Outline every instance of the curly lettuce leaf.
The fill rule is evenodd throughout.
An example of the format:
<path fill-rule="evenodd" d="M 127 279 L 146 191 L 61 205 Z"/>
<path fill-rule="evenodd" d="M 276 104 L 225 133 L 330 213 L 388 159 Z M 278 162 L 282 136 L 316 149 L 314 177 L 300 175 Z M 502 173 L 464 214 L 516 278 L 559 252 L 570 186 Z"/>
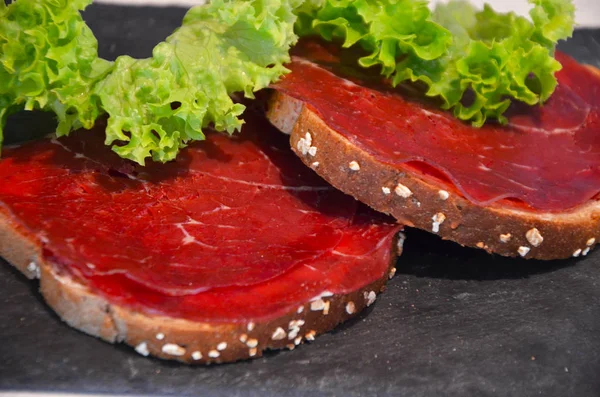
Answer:
<path fill-rule="evenodd" d="M 513 100 L 533 105 L 545 102 L 555 90 L 557 83 L 555 74 L 562 67 L 553 57 L 557 41 L 571 36 L 574 23 L 574 7 L 571 0 L 529 0 L 534 6 L 530 14 L 532 22 L 513 13 L 497 13 L 487 5 L 480 12 L 466 1 L 455 1 L 438 5 L 432 14 L 427 7 L 427 1 L 417 0 L 313 0 L 299 9 L 300 15 L 297 29 L 300 36 L 317 34 L 327 40 L 340 40 L 344 47 L 359 45 L 371 54 L 358 59 L 361 67 L 379 67 L 383 75 L 390 79 L 394 86 L 406 81 L 419 82 L 426 88 L 425 95 L 441 99 L 445 109 L 452 109 L 457 118 L 470 122 L 475 126 L 482 126 L 488 118 L 494 118 L 502 123 L 507 121 L 503 115 Z"/>
<path fill-rule="evenodd" d="M 96 39 L 79 14 L 92 0 L 19 0 L 10 5 L 0 4 L 0 136 L 8 114 L 24 109 L 52 111 L 57 115 L 59 136 L 81 127 L 90 129 L 99 116 L 107 114 L 106 142 L 120 156 L 143 164 L 148 157 L 161 162 L 172 160 L 189 141 L 204 139 L 203 129 L 210 124 L 219 130 L 231 133 L 240 128 L 243 122 L 239 117 L 245 106 L 233 102 L 229 95 L 242 91 L 246 97 L 253 98 L 253 92 L 264 88 L 288 71 L 282 64 L 289 62 L 289 49 L 296 42 L 294 9 L 301 4 L 301 0 L 215 0 L 208 5 L 194 7 L 186 14 L 182 26 L 163 42 L 154 47 L 152 58 L 138 60 L 122 55 L 113 64 L 98 57 Z"/>
<path fill-rule="evenodd" d="M 89 28 L 82 19 L 79 11 L 85 8 L 92 0 L 56 0 L 50 1 L 28 0 L 20 0 L 6 7 L 4 2 L 0 3 L 0 144 L 2 141 L 3 131 L 8 115 L 20 110 L 37 110 L 52 111 L 57 115 L 58 123 L 57 135 L 63 135 L 74 129 L 82 127 L 91 128 L 101 111 L 91 93 L 93 85 L 109 71 L 111 63 L 97 57 L 97 41 Z"/>
<path fill-rule="evenodd" d="M 296 18 L 293 12 L 294 2 L 275 0 L 231 1 L 216 0 L 207 5 L 194 7 L 186 14 L 182 26 L 162 43 L 155 47 L 151 58 L 138 60 L 125 56 L 117 58 L 113 71 L 95 87 L 94 93 L 100 98 L 101 106 L 109 116 L 106 131 L 106 144 L 114 144 L 113 150 L 121 156 L 143 164 L 147 157 L 163 162 L 172 160 L 189 141 L 204 139 L 203 129 L 212 123 L 217 130 L 232 133 L 240 128 L 243 122 L 239 117 L 246 108 L 229 97 L 233 92 L 243 92 L 246 97 L 253 98 L 253 92 L 264 88 L 288 71 L 282 64 L 289 62 L 289 48 L 298 40 L 292 29 Z"/>

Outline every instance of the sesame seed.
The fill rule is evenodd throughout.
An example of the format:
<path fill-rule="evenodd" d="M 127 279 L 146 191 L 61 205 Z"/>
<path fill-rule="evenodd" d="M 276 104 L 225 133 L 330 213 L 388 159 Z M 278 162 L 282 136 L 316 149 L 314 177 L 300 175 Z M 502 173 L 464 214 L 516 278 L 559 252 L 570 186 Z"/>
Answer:
<path fill-rule="evenodd" d="M 313 168 L 317 168 L 319 166 L 319 162 L 316 161 L 312 163 L 311 166 Z"/>
<path fill-rule="evenodd" d="M 440 229 L 440 225 L 445 222 L 446 217 L 444 213 L 438 212 L 440 213 L 437 213 L 431 218 L 433 222 L 432 223 L 432 232 L 434 233 L 438 233 Z"/>
<path fill-rule="evenodd" d="M 596 239 L 594 238 L 590 238 L 586 243 L 587 246 L 591 246 L 595 243 Z"/>
<path fill-rule="evenodd" d="M 194 351 L 191 356 L 193 360 L 199 360 L 203 358 L 202 353 L 199 351 Z"/>
<path fill-rule="evenodd" d="M 211 358 L 218 358 L 220 356 L 220 352 L 216 350 L 211 350 L 208 352 L 208 356 Z"/>
<path fill-rule="evenodd" d="M 366 305 L 368 306 L 372 305 L 375 301 L 377 297 L 376 293 L 373 291 L 368 292 L 370 293 L 364 292 L 364 296 L 366 300 Z"/>
<path fill-rule="evenodd" d="M 182 356 L 186 353 L 186 349 L 176 344 L 168 343 L 162 346 L 162 352 L 168 354 L 176 356 Z"/>
<path fill-rule="evenodd" d="M 317 147 L 313 146 L 309 148 L 308 153 L 309 155 L 313 157 L 316 156 L 317 151 Z"/>
<path fill-rule="evenodd" d="M 217 350 L 222 351 L 226 349 L 228 344 L 226 342 L 222 342 L 217 345 Z"/>
<path fill-rule="evenodd" d="M 248 339 L 248 335 L 246 334 L 241 334 L 239 338 L 240 342 L 245 343 Z"/>
<path fill-rule="evenodd" d="M 510 241 L 512 237 L 513 236 L 509 233 L 505 233 L 507 234 L 500 234 L 499 239 L 502 243 L 506 243 Z"/>
<path fill-rule="evenodd" d="M 529 230 L 528 230 L 526 234 L 526 237 L 529 242 L 532 246 L 537 247 L 542 243 L 544 239 L 543 237 L 537 228 L 533 228 Z"/>
<path fill-rule="evenodd" d="M 298 336 L 294 341 L 295 345 L 299 345 L 302 341 L 302 337 L 300 336 Z"/>
<path fill-rule="evenodd" d="M 582 252 L 582 250 L 581 249 L 577 249 L 576 252 L 575 250 L 572 256 L 575 257 L 579 257 Z"/>
<path fill-rule="evenodd" d="M 319 297 L 319 299 L 312 301 L 310 306 L 312 311 L 319 311 L 323 310 L 325 306 L 325 303 L 322 298 L 321 300 Z"/>
<path fill-rule="evenodd" d="M 161 340 L 163 340 L 165 337 L 166 336 L 162 333 L 157 333 L 156 335 L 156 339 Z"/>
<path fill-rule="evenodd" d="M 439 196 L 441 200 L 445 201 L 446 200 L 449 198 L 449 193 L 447 191 L 443 190 L 439 190 L 438 193 Z"/>
<path fill-rule="evenodd" d="M 391 189 L 387 187 L 382 187 L 382 192 L 386 195 L 392 194 L 391 193 Z"/>
<path fill-rule="evenodd" d="M 330 301 L 326 301 L 323 308 L 323 315 L 328 315 L 330 307 Z"/>
<path fill-rule="evenodd" d="M 349 164 L 349 168 L 353 171 L 359 171 L 360 169 L 360 165 L 355 161 L 351 161 Z"/>
<path fill-rule="evenodd" d="M 351 301 L 346 304 L 346 312 L 349 314 L 354 314 L 356 310 L 355 304 Z"/>
<path fill-rule="evenodd" d="M 247 329 L 248 331 L 252 331 L 253 330 L 255 326 L 254 322 L 249 322 L 247 325 Z"/>
<path fill-rule="evenodd" d="M 249 348 L 253 348 L 257 347 L 258 343 L 258 340 L 253 338 L 247 340 L 246 344 Z"/>
<path fill-rule="evenodd" d="M 590 247 L 585 248 L 582 252 L 582 255 L 585 256 L 590 252 Z"/>
<path fill-rule="evenodd" d="M 272 339 L 275 340 L 280 340 L 284 339 L 287 335 L 287 334 L 283 328 L 279 327 L 274 331 L 274 332 L 272 335 Z"/>
<path fill-rule="evenodd" d="M 149 351 L 146 342 L 142 342 L 135 347 L 135 351 L 141 355 L 146 356 L 147 356 L 149 355 Z"/>
<path fill-rule="evenodd" d="M 304 310 L 304 306 L 299 306 L 297 310 L 297 312 L 298 314 L 303 312 Z"/>
<path fill-rule="evenodd" d="M 397 195 L 401 197 L 406 198 L 410 197 L 412 195 L 412 191 L 406 186 L 400 183 L 399 182 L 394 191 Z"/>
<path fill-rule="evenodd" d="M 257 353 L 257 349 L 255 348 L 250 348 L 249 351 L 249 355 L 250 357 L 254 357 Z"/>
<path fill-rule="evenodd" d="M 309 341 L 313 341 L 316 334 L 316 331 L 312 330 L 305 334 L 305 339 Z"/>
<path fill-rule="evenodd" d="M 530 251 L 530 248 L 525 246 L 521 246 L 520 248 L 519 246 L 518 253 L 519 253 L 521 257 L 525 257 Z"/>

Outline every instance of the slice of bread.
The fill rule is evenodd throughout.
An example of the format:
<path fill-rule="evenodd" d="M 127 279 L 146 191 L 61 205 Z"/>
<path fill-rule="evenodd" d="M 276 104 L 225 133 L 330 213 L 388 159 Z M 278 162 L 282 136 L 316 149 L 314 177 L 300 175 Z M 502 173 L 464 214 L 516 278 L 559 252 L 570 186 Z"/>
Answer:
<path fill-rule="evenodd" d="M 426 178 L 408 168 L 394 166 L 377 160 L 332 129 L 319 115 L 303 102 L 275 90 L 269 99 L 268 118 L 281 131 L 289 135 L 292 148 L 302 161 L 335 187 L 377 210 L 395 217 L 400 223 L 436 233 L 444 239 L 452 240 L 462 245 L 484 249 L 488 252 L 508 256 L 549 260 L 587 255 L 600 237 L 600 202 L 595 200 L 579 207 L 562 213 L 547 213 L 502 206 L 501 202 L 487 206 L 478 206 L 467 200 L 452 186 Z M 314 150 L 306 150 L 307 141 Z"/>
<path fill-rule="evenodd" d="M 318 297 L 275 319 L 264 322 L 213 323 L 193 321 L 151 314 L 110 302 L 87 286 L 78 282 L 68 274 L 63 273 L 53 264 L 43 259 L 42 245 L 35 237 L 11 220 L 11 216 L 4 210 L 0 210 L 0 255 L 30 279 L 39 278 L 41 294 L 52 309 L 69 325 L 81 331 L 111 343 L 123 342 L 133 347 L 139 354 L 194 364 L 233 362 L 262 356 L 264 351 L 276 349 L 292 349 L 306 341 L 312 341 L 316 335 L 329 331 L 339 324 L 353 317 L 375 301 L 377 295 L 384 290 L 386 282 L 395 272 L 394 264 L 396 256 L 392 255 L 388 270 L 381 278 L 357 290 L 344 294 Z M 401 254 L 403 237 L 394 246 Z"/>

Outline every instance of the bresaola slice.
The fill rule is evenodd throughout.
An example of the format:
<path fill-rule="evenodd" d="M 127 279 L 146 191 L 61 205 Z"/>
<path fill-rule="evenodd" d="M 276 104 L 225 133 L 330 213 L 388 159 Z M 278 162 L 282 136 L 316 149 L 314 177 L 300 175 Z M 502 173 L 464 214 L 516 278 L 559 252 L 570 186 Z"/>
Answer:
<path fill-rule="evenodd" d="M 315 41 L 304 41 L 294 48 L 296 55 L 288 67 L 293 71 L 273 86 L 276 91 L 271 100 L 269 118 L 279 129 L 291 134 L 292 147 L 304 162 L 336 187 L 378 210 L 391 214 L 404 223 L 428 230 L 463 244 L 510 256 L 546 259 L 562 258 L 587 253 L 594 244 L 599 230 L 597 196 L 600 190 L 600 73 L 595 69 L 581 65 L 565 55 L 556 54 L 564 68 L 558 75 L 559 86 L 549 101 L 542 107 L 514 106 L 509 113 L 509 125 L 504 127 L 490 123 L 480 129 L 471 127 L 429 102 L 425 103 L 410 87 L 391 88 L 375 73 L 355 67 L 357 54 Z"/>
<path fill-rule="evenodd" d="M 0 198 L 2 212 L 0 253 L 29 276 L 41 275 L 41 291 L 48 302 L 70 325 L 110 341 L 126 341 L 141 353 L 189 362 L 231 361 L 260 355 L 265 348 L 293 347 L 348 318 L 372 302 L 383 286 L 396 255 L 395 236 L 400 228 L 389 219 L 372 212 L 324 182 L 291 154 L 287 141 L 263 120 L 249 115 L 242 134 L 231 137 L 211 132 L 206 141 L 189 146 L 174 162 L 139 167 L 118 158 L 103 144 L 101 131 L 80 132 L 62 140 L 43 140 L 4 150 L 0 168 Z"/>

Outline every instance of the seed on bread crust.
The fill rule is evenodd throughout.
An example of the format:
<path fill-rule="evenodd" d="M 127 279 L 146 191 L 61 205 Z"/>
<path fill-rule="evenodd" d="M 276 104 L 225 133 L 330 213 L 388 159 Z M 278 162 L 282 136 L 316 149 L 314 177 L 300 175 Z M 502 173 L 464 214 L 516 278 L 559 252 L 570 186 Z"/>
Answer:
<path fill-rule="evenodd" d="M 185 355 L 186 351 L 186 349 L 176 344 L 172 343 L 168 343 L 162 346 L 162 352 L 170 355 L 177 356 L 181 356 Z"/>
<path fill-rule="evenodd" d="M 542 243 L 544 239 L 543 237 L 537 228 L 533 228 L 529 230 L 528 230 L 526 234 L 526 238 L 532 246 L 537 247 Z"/>
<path fill-rule="evenodd" d="M 518 253 L 523 257 L 524 257 L 529 253 L 531 249 L 530 247 L 522 246 L 520 248 L 519 246 Z"/>
<path fill-rule="evenodd" d="M 445 190 L 440 190 L 439 189 L 438 194 L 441 200 L 445 201 L 446 200 L 449 198 L 449 193 Z"/>
<path fill-rule="evenodd" d="M 502 243 L 506 243 L 510 242 L 510 241 L 512 237 L 511 233 L 507 233 L 505 234 L 501 234 L 499 238 L 499 239 Z"/>
<path fill-rule="evenodd" d="M 141 342 L 135 347 L 135 351 L 139 353 L 140 355 L 147 356 L 149 355 L 149 352 L 148 347 L 146 342 Z"/>
<path fill-rule="evenodd" d="M 391 193 L 391 189 L 387 187 L 382 187 L 382 192 L 386 195 L 392 194 Z"/>
<path fill-rule="evenodd" d="M 588 247 L 594 245 L 594 244 L 596 240 L 595 238 L 590 238 L 586 243 L 586 244 Z"/>
<path fill-rule="evenodd" d="M 359 171 L 360 169 L 360 165 L 355 161 L 351 161 L 348 166 L 350 170 L 355 171 Z"/>
<path fill-rule="evenodd" d="M 399 196 L 404 198 L 408 198 L 413 194 L 411 190 L 406 186 L 400 183 L 398 183 L 394 191 Z"/>

